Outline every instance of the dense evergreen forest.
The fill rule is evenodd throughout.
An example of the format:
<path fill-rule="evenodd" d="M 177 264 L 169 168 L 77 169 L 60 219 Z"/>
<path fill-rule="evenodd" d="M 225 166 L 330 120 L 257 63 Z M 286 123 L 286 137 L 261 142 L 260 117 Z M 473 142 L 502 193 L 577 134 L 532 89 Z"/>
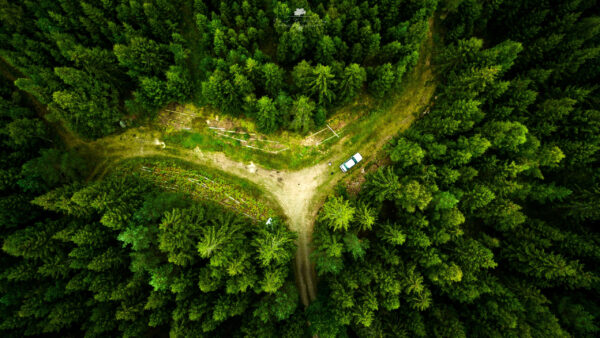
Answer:
<path fill-rule="evenodd" d="M 595 0 L 358 0 L 302 1 L 100 0 L 0 0 L 0 323 L 1 336 L 130 337 L 415 337 L 592 337 L 600 335 L 600 140 L 600 3 Z M 89 180 L 92 162 L 76 149 L 68 147 L 58 132 L 64 128 L 90 140 L 117 132 L 121 120 L 128 125 L 150 119 L 166 104 L 192 102 L 235 116 L 251 118 L 264 134 L 286 128 L 303 134 L 324 123 L 336 108 L 366 95 L 382 102 L 401 90 L 403 79 L 412 71 L 431 26 L 436 46 L 431 64 L 437 84 L 434 100 L 410 127 L 387 144 L 388 161 L 368 173 L 359 193 L 350 193 L 341 185 L 325 201 L 315 221 L 312 258 L 319 280 L 317 299 L 304 309 L 292 273 L 297 235 L 279 218 L 265 225 L 211 202 L 157 186 L 140 175 L 112 171 L 98 181 Z"/>
<path fill-rule="evenodd" d="M 2 242 L 0 285 L 0 330 L 3 336 L 37 335 L 54 332 L 79 336 L 80 331 L 91 337 L 121 335 L 131 337 L 142 336 L 156 328 L 177 337 L 201 336 L 208 332 L 222 336 L 241 334 L 253 335 L 265 331 L 281 336 L 302 336 L 304 328 L 297 292 L 290 274 L 290 262 L 293 257 L 295 234 L 278 221 L 265 228 L 213 204 L 194 201 L 182 194 L 164 191 L 135 175 L 112 175 L 97 182 L 85 183 L 86 164 L 77 154 L 64 151 L 58 140 L 48 138 L 47 126 L 22 102 L 22 94 L 3 81 L 1 107 L 3 120 L 0 215 Z"/>
<path fill-rule="evenodd" d="M 435 8 L 436 1 L 363 1 L 351 0 L 326 2 L 246 0 L 242 1 L 156 0 L 72 1 L 6 1 L 1 2 L 0 56 L 26 76 L 16 81 L 17 87 L 32 94 L 50 110 L 48 118 L 62 121 L 72 130 L 85 137 L 95 138 L 114 132 L 122 119 L 134 119 L 148 115 L 170 102 L 206 102 L 226 113 L 254 118 L 261 132 L 271 132 L 283 127 L 306 132 L 311 126 L 323 124 L 330 107 L 352 100 L 367 82 L 372 94 L 381 98 L 398 86 L 404 75 L 417 61 L 419 46 L 427 31 L 427 21 Z M 302 16 L 293 15 L 297 7 L 306 9 Z"/>
<path fill-rule="evenodd" d="M 358 196 L 347 196 L 343 191 L 325 203 L 316 228 L 314 260 L 321 279 L 319 300 L 308 309 L 311 328 L 321 336 L 343 335 L 349 332 L 366 337 L 391 335 L 453 337 L 475 336 L 556 337 L 590 337 L 599 335 L 600 297 L 600 238 L 597 227 L 600 220 L 600 120 L 598 84 L 600 79 L 600 8 L 595 1 L 518 1 L 486 2 L 464 1 L 445 18 L 447 47 L 438 54 L 436 69 L 441 82 L 431 111 L 393 141 L 388 150 L 392 164 L 371 173 Z"/>

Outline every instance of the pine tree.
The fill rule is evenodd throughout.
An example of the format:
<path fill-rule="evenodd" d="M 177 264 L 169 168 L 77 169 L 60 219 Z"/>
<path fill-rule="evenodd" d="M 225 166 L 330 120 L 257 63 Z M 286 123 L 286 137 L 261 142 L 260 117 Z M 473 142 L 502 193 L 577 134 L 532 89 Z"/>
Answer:
<path fill-rule="evenodd" d="M 375 71 L 374 80 L 370 82 L 369 89 L 372 95 L 379 98 L 383 97 L 390 91 L 395 80 L 395 75 L 392 68 L 392 64 L 387 63 L 378 67 Z"/>
<path fill-rule="evenodd" d="M 274 132 L 278 127 L 278 113 L 272 99 L 266 96 L 262 96 L 257 102 L 257 110 L 256 114 L 257 118 L 257 124 L 259 128 L 262 132 L 269 133 Z"/>
<path fill-rule="evenodd" d="M 262 68 L 265 81 L 265 90 L 269 95 L 273 97 L 277 97 L 282 88 L 283 84 L 283 74 L 284 74 L 283 70 L 273 63 L 266 63 Z"/>
<path fill-rule="evenodd" d="M 306 95 L 310 94 L 311 83 L 313 70 L 309 63 L 307 61 L 303 60 L 295 66 L 292 73 L 293 83 L 297 87 L 299 92 Z"/>
<path fill-rule="evenodd" d="M 295 100 L 292 108 L 292 112 L 294 117 L 289 127 L 300 132 L 304 133 L 308 132 L 313 125 L 313 113 L 315 109 L 315 105 L 309 98 L 304 96 L 300 96 L 297 100 Z"/>
<path fill-rule="evenodd" d="M 419 146 L 419 145 L 404 138 L 400 138 L 395 146 L 390 153 L 390 159 L 395 162 L 399 162 L 400 165 L 404 167 L 413 165 L 421 163 L 421 160 L 425 157 L 425 153 Z"/>
<path fill-rule="evenodd" d="M 337 85 L 337 81 L 330 67 L 318 64 L 314 69 L 312 81 L 310 83 L 311 93 L 317 97 L 319 104 L 331 104 L 336 96 L 334 91 Z"/>
<path fill-rule="evenodd" d="M 335 58 L 335 54 L 336 50 L 334 42 L 328 35 L 324 35 L 319 42 L 317 46 L 316 55 L 316 59 L 318 63 L 325 65 L 330 65 Z"/>
<path fill-rule="evenodd" d="M 335 231 L 343 230 L 344 231 L 348 230 L 351 221 L 352 221 L 355 211 L 354 207 L 350 206 L 349 202 L 341 197 L 334 197 L 327 200 L 323 207 L 323 213 L 321 217 L 322 220 L 327 221 L 328 225 Z"/>

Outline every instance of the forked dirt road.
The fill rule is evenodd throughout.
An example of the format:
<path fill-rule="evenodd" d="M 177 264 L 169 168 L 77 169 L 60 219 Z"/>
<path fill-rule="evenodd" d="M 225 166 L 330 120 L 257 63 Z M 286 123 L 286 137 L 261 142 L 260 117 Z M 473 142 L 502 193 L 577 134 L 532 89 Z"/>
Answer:
<path fill-rule="evenodd" d="M 315 205 L 323 202 L 316 199 L 318 188 L 326 184 L 334 184 L 336 180 L 325 181 L 330 178 L 330 168 L 327 162 L 297 171 L 270 170 L 251 163 L 246 164 L 232 160 L 221 153 L 203 152 L 199 150 L 172 149 L 168 146 L 164 149 L 153 144 L 152 139 L 139 137 L 138 142 L 126 144 L 101 141 L 93 142 L 87 145 L 101 149 L 103 153 L 110 154 L 97 169 L 95 176 L 101 176 L 118 162 L 129 158 L 153 156 L 171 157 L 220 170 L 232 175 L 243 178 L 260 186 L 267 198 L 277 203 L 287 218 L 289 229 L 297 233 L 297 251 L 295 259 L 295 275 L 302 302 L 306 306 L 316 298 L 316 274 L 309 257 L 311 250 L 310 246 L 315 215 L 318 209 Z"/>
<path fill-rule="evenodd" d="M 337 167 L 347 156 L 348 151 L 359 152 L 364 155 L 364 162 L 368 162 L 376 158 L 378 153 L 387 142 L 400 131 L 406 128 L 431 100 L 435 87 L 430 66 L 430 50 L 433 44 L 431 33 L 433 21 L 430 21 L 430 33 L 424 45 L 419 62 L 412 73 L 411 86 L 404 89 L 392 107 L 379 117 L 379 129 L 361 131 L 368 139 L 357 149 L 345 149 L 344 144 L 350 136 L 343 137 L 332 147 L 331 156 L 317 165 L 296 171 L 268 170 L 256 164 L 237 162 L 220 153 L 203 152 L 199 149 L 190 150 L 163 144 L 159 141 L 160 133 L 153 132 L 143 127 L 131 129 L 120 135 L 114 135 L 90 142 L 83 141 L 66 131 L 60 129 L 60 134 L 67 145 L 89 151 L 98 162 L 91 176 L 95 178 L 101 177 L 119 161 L 129 158 L 155 156 L 173 157 L 217 169 L 248 180 L 260 186 L 267 198 L 277 203 L 287 218 L 289 228 L 298 233 L 295 273 L 297 284 L 302 302 L 306 306 L 316 298 L 316 290 L 317 278 L 314 267 L 310 260 L 313 227 L 318 210 L 332 187 L 342 179 L 349 179 L 361 174 L 358 168 L 347 174 L 342 174 Z M 327 162 L 332 162 L 331 168 Z"/>
<path fill-rule="evenodd" d="M 298 237 L 295 264 L 295 276 L 302 302 L 306 306 L 316 298 L 317 275 L 310 258 L 313 227 L 317 213 L 324 200 L 335 184 L 343 179 L 350 179 L 362 174 L 358 168 L 343 175 L 337 166 L 346 159 L 348 150 L 343 147 L 348 136 L 343 137 L 332 147 L 331 156 L 317 165 L 296 171 L 266 169 L 257 164 L 237 162 L 220 153 L 207 152 L 200 149 L 189 150 L 167 144 L 164 149 L 159 139 L 161 133 L 142 128 L 128 130 L 125 134 L 109 136 L 83 145 L 95 153 L 96 158 L 101 159 L 92 176 L 100 177 L 118 162 L 128 158 L 154 156 L 172 157 L 223 171 L 229 174 L 249 180 L 262 188 L 266 198 L 277 203 L 287 218 L 290 230 L 297 232 Z M 430 82 L 434 78 L 429 67 L 429 57 L 424 57 L 418 64 L 414 72 L 417 76 L 413 86 L 406 88 L 387 113 L 377 118 L 381 120 L 380 127 L 376 130 L 363 130 L 368 140 L 358 148 L 349 151 L 362 153 L 365 163 L 376 158 L 383 147 L 397 133 L 408 127 L 418 113 L 422 112 L 430 101 L 436 86 Z"/>

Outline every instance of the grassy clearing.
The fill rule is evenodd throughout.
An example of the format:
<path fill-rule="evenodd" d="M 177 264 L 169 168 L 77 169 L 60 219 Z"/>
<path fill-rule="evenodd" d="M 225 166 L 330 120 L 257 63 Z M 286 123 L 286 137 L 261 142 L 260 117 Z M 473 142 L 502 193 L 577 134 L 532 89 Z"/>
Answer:
<path fill-rule="evenodd" d="M 174 144 L 189 149 L 193 149 L 197 147 L 202 150 L 222 152 L 234 160 L 247 162 L 254 161 L 266 168 L 279 170 L 283 169 L 296 170 L 314 165 L 331 156 L 333 147 L 345 136 L 352 136 L 360 134 L 368 134 L 378 118 L 372 114 L 382 111 L 371 108 L 364 102 L 372 102 L 368 95 L 363 94 L 352 103 L 340 109 L 328 120 L 328 124 L 333 127 L 340 138 L 336 137 L 327 127 L 321 128 L 322 132 L 315 136 L 299 134 L 287 131 L 282 131 L 267 135 L 257 133 L 254 123 L 246 119 L 226 117 L 228 122 L 223 124 L 227 130 L 236 131 L 236 133 L 227 135 L 223 132 L 209 128 L 205 122 L 218 120 L 219 116 L 206 109 L 186 106 L 186 111 L 193 111 L 196 116 L 191 124 L 190 130 L 162 126 L 163 134 L 162 139 L 168 144 Z M 352 144 L 359 139 L 353 138 Z"/>
<path fill-rule="evenodd" d="M 353 168 L 340 182 L 350 190 L 356 192 L 360 189 L 360 185 L 364 180 L 365 174 L 374 170 L 389 161 L 386 145 L 394 142 L 399 133 L 409 128 L 413 121 L 418 118 L 433 103 L 436 84 L 434 70 L 431 64 L 431 56 L 434 52 L 435 44 L 432 33 L 434 28 L 433 21 L 430 19 L 430 29 L 428 38 L 424 41 L 420 51 L 421 57 L 413 70 L 402 83 L 402 87 L 395 95 L 380 103 L 380 108 L 384 113 L 370 115 L 364 122 L 365 128 L 372 128 L 370 133 L 362 134 L 358 131 L 350 142 L 354 142 L 362 152 L 363 156 L 367 157 L 364 162 L 359 164 L 358 168 Z M 374 149 L 378 151 L 373 154 L 368 154 Z M 350 151 L 345 155 L 350 156 Z"/>
<path fill-rule="evenodd" d="M 430 83 L 433 78 L 428 60 L 421 59 L 419 63 L 407 76 L 402 85 L 395 95 L 385 100 L 377 100 L 363 92 L 352 102 L 336 109 L 327 122 L 340 137 L 335 137 L 331 131 L 325 130 L 316 136 L 302 135 L 287 131 L 281 131 L 267 135 L 257 133 L 255 124 L 249 119 L 226 116 L 219 116 L 218 112 L 207 107 L 196 107 L 190 104 L 185 105 L 185 111 L 195 116 L 189 126 L 189 130 L 183 130 L 162 124 L 157 127 L 164 129 L 163 139 L 168 144 L 174 144 L 189 149 L 199 148 L 203 150 L 221 152 L 234 160 L 247 162 L 252 161 L 266 168 L 280 170 L 296 170 L 311 166 L 329 159 L 345 158 L 360 150 L 378 149 L 382 145 L 380 141 L 386 142 L 401 130 L 409 126 L 413 119 L 424 110 L 431 97 L 435 86 Z M 233 133 L 227 135 L 209 127 L 219 127 Z M 430 46 L 424 46 L 422 52 L 428 55 Z M 252 137 L 261 140 L 251 144 Z M 278 148 L 269 146 L 277 143 Z M 316 144 L 326 139 L 322 144 Z"/>
<path fill-rule="evenodd" d="M 167 144 L 174 143 L 188 149 L 193 149 L 197 148 L 209 151 L 222 152 L 235 161 L 248 162 L 253 161 L 261 164 L 263 167 L 273 169 L 297 169 L 314 164 L 319 153 L 319 149 L 298 145 L 289 145 L 286 150 L 278 154 L 274 154 L 247 147 L 239 141 L 231 139 L 222 138 L 208 131 L 181 131 L 165 135 L 164 140 Z"/>
<path fill-rule="evenodd" d="M 233 177 L 210 168 L 204 168 L 171 158 L 152 157 L 132 159 L 121 163 L 118 170 L 122 172 L 129 172 L 136 173 L 167 190 L 171 190 L 184 193 L 196 199 L 207 200 L 218 203 L 225 207 L 233 210 L 257 221 L 264 222 L 269 218 L 279 214 L 271 202 L 264 201 L 264 196 L 259 188 L 253 184 L 237 177 Z"/>

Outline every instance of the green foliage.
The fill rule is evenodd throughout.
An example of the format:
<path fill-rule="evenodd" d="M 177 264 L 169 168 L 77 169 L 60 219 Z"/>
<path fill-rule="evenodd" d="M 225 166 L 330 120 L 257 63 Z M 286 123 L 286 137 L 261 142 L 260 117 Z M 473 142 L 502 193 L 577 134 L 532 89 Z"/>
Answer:
<path fill-rule="evenodd" d="M 189 49 L 200 49 L 203 54 L 201 65 L 207 76 L 201 79 L 202 99 L 223 112 L 236 115 L 243 112 L 256 120 L 258 125 L 264 124 L 264 118 L 256 112 L 252 98 L 264 97 L 277 98 L 284 89 L 288 95 L 299 100 L 302 95 L 316 101 L 315 113 L 309 117 L 288 121 L 289 107 L 280 110 L 276 128 L 282 127 L 305 131 L 313 125 L 323 125 L 327 115 L 324 109 L 349 102 L 358 95 L 372 69 L 376 69 L 369 83 L 373 95 L 383 97 L 402 82 L 404 75 L 417 62 L 419 49 L 429 27 L 427 20 L 435 7 L 436 0 L 418 4 L 379 1 L 373 2 L 359 1 L 355 3 L 307 4 L 248 2 L 229 4 L 221 3 L 197 5 L 195 21 L 201 37 L 199 45 L 193 34 Z M 305 8 L 306 14 L 298 17 L 293 15 L 295 8 Z M 251 85 L 236 85 L 241 76 L 249 80 Z M 173 96 L 164 96 L 170 100 Z M 298 116 L 292 110 L 291 115 Z"/>
<path fill-rule="evenodd" d="M 325 220 L 329 226 L 335 231 L 343 230 L 344 231 L 348 230 L 350 222 L 353 218 L 356 209 L 349 205 L 348 201 L 345 200 L 341 197 L 331 197 L 323 206 L 323 212 L 319 219 Z"/>
<path fill-rule="evenodd" d="M 270 228 L 265 229 L 218 206 L 192 202 L 177 194 L 162 193 L 139 178 L 110 176 L 103 181 L 76 191 L 62 190 L 66 197 L 83 208 L 95 210 L 90 216 L 78 217 L 59 213 L 59 220 L 44 224 L 40 223 L 15 231 L 5 239 L 3 251 L 34 264 L 54 264 L 47 270 L 54 271 L 62 267 L 61 284 L 56 287 L 64 292 L 65 285 L 81 299 L 87 299 L 87 305 L 78 307 L 85 314 L 106 302 L 116 309 L 106 314 L 107 330 L 116 332 L 129 330 L 122 326 L 148 316 L 174 330 L 186 327 L 185 332 L 193 332 L 193 321 L 201 320 L 211 326 L 203 326 L 202 331 L 206 333 L 234 329 L 230 326 L 220 327 L 221 323 L 231 318 L 240 317 L 247 308 L 255 316 L 248 318 L 269 324 L 286 319 L 295 312 L 298 302 L 298 293 L 290 282 L 288 267 L 293 257 L 295 236 L 279 222 L 272 223 Z M 84 332 L 95 325 L 96 316 L 69 317 L 74 322 L 85 323 Z M 110 212 L 115 214 L 109 229 L 98 222 L 88 223 L 94 219 L 104 219 Z M 177 308 L 183 304 L 192 304 L 189 317 L 179 317 Z M 167 298 L 156 304 L 157 291 Z M 60 260 L 68 257 L 71 264 L 64 265 Z M 37 317 L 50 318 L 51 314 L 38 314 Z M 71 322 L 59 319 L 68 328 Z M 48 257 L 49 262 L 39 261 Z M 168 304 L 179 304 L 175 308 Z M 47 205 L 55 209 L 60 207 Z"/>
<path fill-rule="evenodd" d="M 127 45 L 117 44 L 113 45 L 114 53 L 120 65 L 128 69 L 128 73 L 133 79 L 141 76 L 157 76 L 163 73 L 168 63 L 168 50 L 155 41 L 147 38 L 134 36 L 130 38 Z"/>
<path fill-rule="evenodd" d="M 293 82 L 296 87 L 300 93 L 305 94 L 310 94 L 310 89 L 313 70 L 309 63 L 303 60 L 297 64 L 293 69 L 292 74 Z"/>
<path fill-rule="evenodd" d="M 290 232 L 283 230 L 283 226 L 279 224 L 274 225 L 275 231 L 262 231 L 255 239 L 253 245 L 257 247 L 259 260 L 263 266 L 268 266 L 272 264 L 280 265 L 292 259 L 291 254 L 295 237 Z"/>
<path fill-rule="evenodd" d="M 292 110 L 294 117 L 289 127 L 296 131 L 300 131 L 304 133 L 308 132 L 311 128 L 313 124 L 313 113 L 315 108 L 315 104 L 307 97 L 301 95 L 296 101 L 295 99 Z"/>
<path fill-rule="evenodd" d="M 275 64 L 273 63 L 268 63 L 263 66 L 263 71 L 265 82 L 265 89 L 271 96 L 276 97 L 279 93 L 282 88 L 283 82 L 284 71 Z"/>
<path fill-rule="evenodd" d="M 342 100 L 345 101 L 353 98 L 359 91 L 362 87 L 367 78 L 365 69 L 355 63 L 353 63 L 344 68 L 344 69 L 340 83 L 340 95 Z"/>
<path fill-rule="evenodd" d="M 14 120 L 6 125 L 4 131 L 8 136 L 14 146 L 30 148 L 38 144 L 40 139 L 47 140 L 48 134 L 46 127 L 40 119 L 23 118 Z"/>
<path fill-rule="evenodd" d="M 257 124 L 261 131 L 265 133 L 269 133 L 273 132 L 277 129 L 278 123 L 278 112 L 276 107 L 272 99 L 266 96 L 262 96 L 256 103 L 256 108 Z"/>
<path fill-rule="evenodd" d="M 3 26 L 1 36 L 3 48 L 2 57 L 23 74 L 18 82 L 18 86 L 34 95 L 42 104 L 49 104 L 48 109 L 52 117 L 62 120 L 68 128 L 83 136 L 94 138 L 115 132 L 119 120 L 126 114 L 123 103 L 136 93 L 136 102 L 151 110 L 177 99 L 189 99 L 190 90 L 182 88 L 181 83 L 188 82 L 189 66 L 183 40 L 178 32 L 182 29 L 179 11 L 172 5 L 161 1 L 143 3 L 120 1 L 109 4 L 93 4 L 89 2 L 58 1 L 46 4 L 22 3 L 3 3 L 3 11 L 14 24 Z M 174 66 L 179 67 L 178 71 L 172 71 Z"/>
<path fill-rule="evenodd" d="M 355 214 L 355 219 L 357 223 L 358 227 L 361 231 L 366 231 L 371 230 L 374 224 L 376 223 L 377 217 L 376 211 L 370 208 L 367 204 L 362 204 L 357 206 Z"/>
<path fill-rule="evenodd" d="M 326 104 L 331 103 L 335 96 L 334 89 L 337 84 L 335 77 L 330 67 L 319 64 L 313 69 L 312 80 L 310 83 L 310 90 L 312 94 L 318 98 L 319 104 Z"/>
<path fill-rule="evenodd" d="M 390 153 L 390 159 L 395 162 L 400 162 L 400 166 L 408 166 L 420 163 L 425 156 L 425 152 L 419 146 L 419 145 L 403 138 L 400 138 Z"/>
<path fill-rule="evenodd" d="M 376 99 L 390 96 L 426 49 L 420 47 L 434 18 L 436 47 L 430 62 L 437 77 L 435 99 L 417 121 L 389 144 L 390 163 L 366 175 L 357 197 L 330 197 L 323 206 L 314 228 L 312 260 L 319 278 L 319 293 L 304 314 L 298 307 L 299 296 L 290 274 L 296 236 L 278 220 L 266 226 L 267 207 L 216 177 L 170 165 L 156 165 L 144 171 L 108 175 L 100 182 L 87 182 L 90 160 L 64 148 L 46 125 L 22 101 L 23 96 L 7 81 L 0 81 L 0 229 L 2 241 L 0 284 L 0 332 L 6 337 L 47 336 L 300 337 L 465 336 L 588 337 L 598 336 L 599 191 L 600 114 L 598 110 L 599 46 L 598 2 L 590 1 L 334 1 L 330 2 L 198 1 L 0 1 L 2 73 L 16 78 L 15 85 L 36 99 L 40 115 L 85 137 L 97 138 L 114 132 L 125 115 L 150 115 L 169 103 L 193 100 L 209 104 L 224 113 L 252 117 L 262 132 L 275 132 L 280 126 L 304 133 L 325 123 L 328 109 L 353 101 L 365 86 Z M 292 17 L 296 7 L 307 9 L 304 18 Z M 166 192 L 174 187 L 186 194 Z M 242 211 L 256 222 L 232 210 Z"/>
<path fill-rule="evenodd" d="M 40 156 L 29 161 L 22 166 L 21 175 L 22 178 L 17 182 L 20 187 L 27 191 L 39 193 L 69 182 L 78 181 L 84 178 L 87 171 L 87 165 L 85 161 L 74 152 L 65 152 L 55 149 L 41 149 Z"/>
<path fill-rule="evenodd" d="M 190 199 L 197 192 L 189 178 L 202 177 L 205 198 L 220 201 L 229 196 L 252 205 L 253 197 L 228 185 L 219 177 L 175 167 L 170 163 L 139 168 L 150 163 L 145 160 L 122 166 L 99 181 L 84 182 L 88 175 L 86 162 L 74 152 L 62 150 L 49 139 L 59 140 L 44 129 L 43 138 L 33 139 L 23 134 L 22 126 L 41 126 L 32 113 L 19 103 L 18 94 L 7 100 L 13 89 L 0 80 L 2 112 L 0 119 L 11 127 L 10 132 L 0 133 L 0 172 L 3 180 L 14 178 L 13 183 L 3 181 L 0 187 L 0 231 L 2 239 L 0 285 L 3 296 L 0 305 L 0 332 L 5 336 L 77 335 L 82 336 L 142 336 L 154 331 L 160 335 L 188 336 L 254 334 L 281 336 L 302 330 L 288 322 L 289 317 L 302 324 L 302 315 L 298 308 L 299 296 L 292 281 L 289 267 L 295 251 L 295 235 L 278 220 L 268 226 L 237 214 L 215 203 Z M 266 207 L 256 204 L 254 209 L 243 210 L 261 218 Z M 177 186 L 178 193 L 165 188 Z M 36 147 L 42 147 L 39 158 Z"/>
<path fill-rule="evenodd" d="M 314 334 L 336 336 L 341 331 L 358 336 L 383 336 L 391 331 L 403 336 L 594 336 L 598 331 L 598 307 L 596 286 L 600 277 L 596 225 L 599 214 L 593 211 L 600 180 L 597 168 L 600 139 L 589 132 L 600 130 L 595 117 L 598 92 L 593 78 L 598 76 L 597 62 L 585 58 L 596 53 L 600 29 L 584 35 L 580 27 L 595 27 L 596 2 L 575 1 L 546 3 L 523 1 L 443 1 L 443 27 L 450 45 L 440 49 L 434 67 L 441 82 L 436 87 L 435 99 L 421 118 L 389 144 L 390 163 L 367 175 L 359 195 L 348 200 L 333 197 L 324 204 L 315 227 L 313 260 L 320 280 L 319 299 L 307 309 L 315 322 Z M 378 65 L 369 72 L 369 91 L 381 95 L 394 86 L 394 66 Z M 332 226 L 333 204 L 356 210 L 341 236 L 339 226 Z M 401 44 L 384 44 L 377 57 L 383 60 L 403 53 Z M 375 214 L 369 226 L 362 226 L 366 204 Z M 389 34 L 402 35 L 403 24 L 389 29 Z M 359 27 L 347 26 L 348 32 L 359 33 Z"/>
<path fill-rule="evenodd" d="M 386 63 L 375 70 L 374 78 L 369 84 L 369 89 L 371 94 L 376 97 L 381 98 L 385 97 L 390 91 L 396 79 L 392 67 L 391 63 Z"/>

